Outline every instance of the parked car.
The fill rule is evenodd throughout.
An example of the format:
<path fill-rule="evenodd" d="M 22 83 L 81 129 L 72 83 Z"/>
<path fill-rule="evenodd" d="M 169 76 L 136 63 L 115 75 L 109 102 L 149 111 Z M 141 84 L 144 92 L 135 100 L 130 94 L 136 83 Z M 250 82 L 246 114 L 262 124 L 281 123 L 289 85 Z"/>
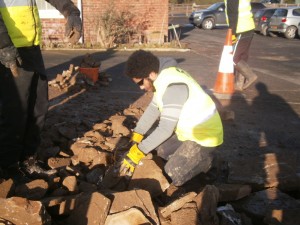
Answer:
<path fill-rule="evenodd" d="M 216 27 L 224 26 L 228 26 L 226 20 L 225 10 L 225 6 L 224 2 L 219 2 L 210 6 L 206 9 L 202 10 L 198 10 L 194 12 L 192 12 L 189 18 L 189 22 L 193 25 L 206 30 L 210 30 Z M 266 6 L 262 3 L 255 2 L 251 2 L 251 5 L 253 14 L 255 14 L 257 10 L 264 8 L 266 8 Z"/>
<path fill-rule="evenodd" d="M 271 4 L 276 3 L 274 4 L 280 3 L 280 0 L 262 0 L 259 2 L 264 3 Z"/>
<path fill-rule="evenodd" d="M 255 31 L 264 35 L 265 36 L 267 36 L 268 32 L 267 32 L 269 20 L 276 10 L 276 8 L 265 8 L 257 11 L 254 16 L 255 27 Z"/>
<path fill-rule="evenodd" d="M 277 8 L 270 20 L 268 27 L 268 32 L 273 33 L 279 33 L 284 34 L 285 37 L 289 39 L 294 39 L 297 34 L 298 27 L 300 23 L 300 7 L 287 7 L 283 8 Z"/>

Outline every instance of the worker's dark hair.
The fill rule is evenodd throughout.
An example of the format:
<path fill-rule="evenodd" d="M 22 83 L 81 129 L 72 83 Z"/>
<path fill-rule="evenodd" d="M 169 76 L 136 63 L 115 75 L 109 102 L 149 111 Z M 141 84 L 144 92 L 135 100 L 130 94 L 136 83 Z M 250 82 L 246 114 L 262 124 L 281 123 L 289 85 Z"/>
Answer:
<path fill-rule="evenodd" d="M 151 52 L 142 50 L 137 50 L 129 57 L 126 63 L 125 70 L 125 75 L 132 78 L 144 78 L 148 77 L 151 72 L 155 72 L 158 73 L 159 71 L 159 59 L 154 55 Z"/>

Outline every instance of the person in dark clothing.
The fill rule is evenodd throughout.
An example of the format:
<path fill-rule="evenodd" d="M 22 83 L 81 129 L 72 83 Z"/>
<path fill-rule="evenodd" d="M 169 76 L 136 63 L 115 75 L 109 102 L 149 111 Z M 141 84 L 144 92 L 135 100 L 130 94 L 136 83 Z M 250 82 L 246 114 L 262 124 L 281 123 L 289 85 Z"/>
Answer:
<path fill-rule="evenodd" d="M 253 15 L 251 11 L 251 7 L 250 0 L 224 0 L 225 4 L 226 13 L 227 21 L 229 26 L 232 30 L 233 52 L 233 59 L 236 71 L 236 90 L 244 90 L 251 86 L 257 78 L 257 76 L 249 66 L 247 62 L 248 61 L 249 51 L 253 37 L 254 33 L 255 23 L 254 25 Z"/>
<path fill-rule="evenodd" d="M 152 151 L 156 150 L 158 156 L 166 160 L 165 171 L 171 179 L 173 185 L 180 186 L 203 171 L 205 174 L 211 167 L 216 147 L 222 144 L 223 140 L 223 128 L 221 120 L 215 104 L 210 97 L 206 94 L 198 83 L 185 71 L 177 67 L 177 62 L 171 58 L 159 58 L 155 56 L 150 52 L 139 50 L 131 55 L 127 61 L 125 73 L 129 77 L 144 90 L 150 92 L 155 92 L 151 102 L 135 127 L 131 140 L 135 143 L 126 154 L 121 164 L 120 173 L 131 175 L 139 161 Z M 157 119 L 159 119 L 158 125 L 154 125 Z"/>
<path fill-rule="evenodd" d="M 4 0 L 0 2 L 0 111 L 0 169 L 5 177 L 5 172 L 9 172 L 13 176 L 15 171 L 23 171 L 30 174 L 35 173 L 48 173 L 36 164 L 36 155 L 40 142 L 40 133 L 43 128 L 46 114 L 48 109 L 48 82 L 43 59 L 40 48 L 42 31 L 38 10 L 35 0 L 22 0 L 16 1 Z M 71 0 L 46 0 L 62 13 L 67 20 L 65 33 L 68 37 L 76 31 L 78 41 L 81 35 L 82 26 L 79 9 L 74 4 Z"/>

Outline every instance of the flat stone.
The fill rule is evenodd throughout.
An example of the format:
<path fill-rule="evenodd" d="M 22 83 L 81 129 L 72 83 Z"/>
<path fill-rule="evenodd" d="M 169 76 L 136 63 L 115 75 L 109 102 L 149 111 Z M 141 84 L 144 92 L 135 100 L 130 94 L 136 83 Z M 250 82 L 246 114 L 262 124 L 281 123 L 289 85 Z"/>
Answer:
<path fill-rule="evenodd" d="M 9 180 L 6 180 L 1 183 L 0 184 L 0 198 L 6 198 L 10 196 L 14 191 L 15 187 L 14 188 L 14 183 L 12 179 L 7 179 Z"/>
<path fill-rule="evenodd" d="M 77 180 L 75 176 L 68 176 L 63 180 L 62 185 L 67 188 L 70 192 L 74 192 L 78 191 Z"/>
<path fill-rule="evenodd" d="M 131 131 L 125 126 L 123 124 L 127 117 L 125 116 L 113 115 L 115 116 L 111 116 L 109 119 L 111 122 L 112 123 L 111 128 L 115 137 L 118 135 L 126 136 L 130 135 Z"/>
<path fill-rule="evenodd" d="M 44 207 L 41 202 L 37 201 L 31 201 L 27 199 L 20 197 L 11 197 L 13 198 L 4 199 L 0 198 L 0 218 L 2 218 L 9 221 L 14 224 L 23 225 L 33 224 L 36 225 L 50 225 L 51 223 L 51 218 L 47 213 Z"/>
<path fill-rule="evenodd" d="M 157 196 L 163 193 L 170 185 L 170 184 L 164 175 L 162 170 L 154 160 L 148 159 L 143 159 L 136 168 L 134 172 L 131 180 L 128 186 L 129 191 L 130 190 L 135 189 L 140 189 L 147 190 L 151 195 L 153 197 Z"/>
<path fill-rule="evenodd" d="M 94 164 L 99 164 L 101 163 L 106 166 L 110 162 L 107 156 L 107 153 L 105 152 L 99 151 L 95 148 L 93 147 L 87 146 L 84 144 L 80 143 L 76 144 L 74 143 L 71 147 L 71 149 L 76 156 L 77 156 L 76 160 L 83 163 L 87 165 L 89 165 L 93 163 L 93 161 L 97 160 L 97 163 Z"/>
<path fill-rule="evenodd" d="M 142 225 L 140 224 L 150 225 L 152 224 L 145 216 L 141 211 L 136 208 L 131 208 L 122 212 L 117 213 L 110 215 L 107 216 L 105 223 L 105 225 Z"/>
<path fill-rule="evenodd" d="M 172 202 L 172 203 L 165 207 L 160 210 L 161 215 L 166 218 L 167 217 L 173 212 L 177 210 L 178 210 L 183 207 L 183 205 L 189 202 L 193 201 L 193 200 L 197 194 L 195 192 L 192 192 L 188 193 L 184 196 Z"/>
<path fill-rule="evenodd" d="M 193 204 L 189 203 L 185 205 L 184 206 L 184 207 L 179 210 L 175 211 L 171 213 L 171 224 L 174 225 L 202 225 L 198 219 L 197 207 L 196 207 L 195 203 Z M 185 206 L 188 205 L 190 206 Z M 205 222 L 204 224 L 206 225 Z"/>
<path fill-rule="evenodd" d="M 62 167 L 67 166 L 69 166 L 71 163 L 71 159 L 69 158 L 53 157 L 52 157 L 48 159 L 48 166 L 53 169 Z"/>
<path fill-rule="evenodd" d="M 96 140 L 95 141 L 99 142 L 103 142 L 105 141 L 105 137 L 97 131 L 93 130 L 87 132 L 83 135 L 86 137 L 92 137 Z"/>
<path fill-rule="evenodd" d="M 158 218 L 154 207 L 152 201 L 150 194 L 147 191 L 143 190 L 130 190 L 132 191 L 128 191 L 113 193 L 112 196 L 112 202 L 109 214 L 112 214 L 127 210 L 133 207 L 139 208 L 146 217 L 149 218 L 151 223 L 159 225 L 159 220 Z"/>
<path fill-rule="evenodd" d="M 110 205 L 111 205 L 111 201 L 99 192 L 95 192 L 93 193 L 85 193 L 76 198 L 75 208 L 70 214 L 66 222 L 66 224 L 74 224 L 95 225 L 104 224 L 109 211 Z"/>
<path fill-rule="evenodd" d="M 39 200 L 43 198 L 48 190 L 49 185 L 48 184 L 46 181 L 41 179 L 36 179 L 38 180 L 34 180 L 25 184 L 22 184 L 16 187 L 15 191 L 15 195 L 21 197 L 23 197 L 32 200 Z"/>

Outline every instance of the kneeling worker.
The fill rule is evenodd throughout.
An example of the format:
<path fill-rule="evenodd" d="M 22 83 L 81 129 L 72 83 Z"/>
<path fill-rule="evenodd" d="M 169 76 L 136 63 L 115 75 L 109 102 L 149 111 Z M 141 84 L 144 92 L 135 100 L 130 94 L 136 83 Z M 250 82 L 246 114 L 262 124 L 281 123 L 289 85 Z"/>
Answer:
<path fill-rule="evenodd" d="M 158 155 L 167 161 L 164 168 L 165 171 L 172 180 L 173 185 L 180 186 L 203 171 L 205 173 L 210 169 L 216 147 L 222 144 L 223 140 L 223 129 L 221 119 L 214 103 L 211 98 L 207 95 L 196 81 L 185 71 L 177 67 L 176 60 L 169 58 L 158 58 L 151 53 L 143 50 L 137 50 L 129 58 L 126 64 L 125 74 L 129 77 L 144 90 L 150 92 L 154 92 L 153 99 L 138 122 L 134 130 L 132 138 L 135 143 L 126 154 L 122 162 L 121 171 L 126 171 L 131 175 L 139 161 L 152 151 L 156 150 Z M 153 131 L 149 133 L 149 131 L 159 117 L 159 122 Z"/>

